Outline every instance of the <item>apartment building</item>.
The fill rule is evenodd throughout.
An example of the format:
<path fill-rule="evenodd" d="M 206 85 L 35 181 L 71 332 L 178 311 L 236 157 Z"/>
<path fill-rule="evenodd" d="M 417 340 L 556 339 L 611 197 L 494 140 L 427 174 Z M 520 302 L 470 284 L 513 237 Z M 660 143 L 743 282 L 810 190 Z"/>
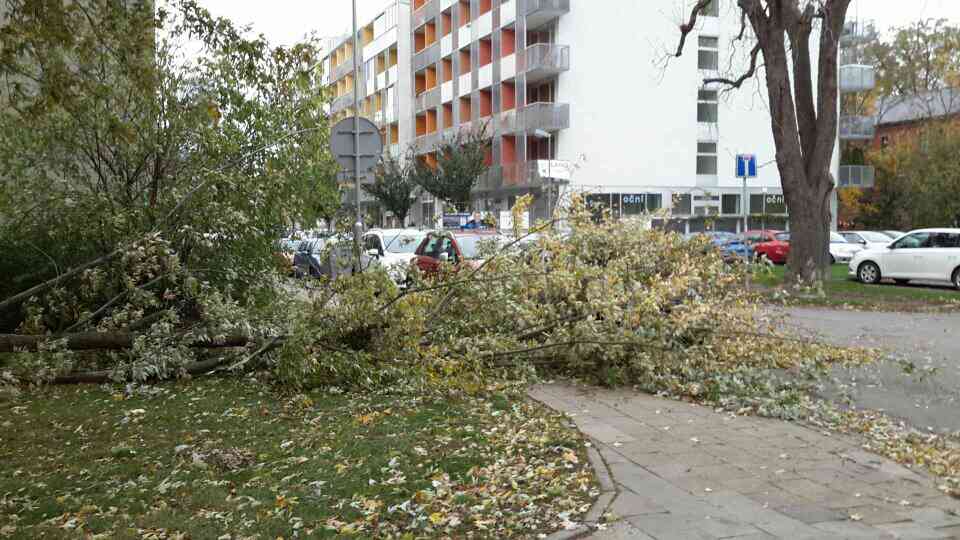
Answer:
<path fill-rule="evenodd" d="M 359 56 L 360 61 L 359 78 L 355 81 L 353 40 L 349 34 L 328 40 L 326 46 L 327 54 L 321 62 L 324 83 L 331 97 L 329 112 L 333 123 L 354 115 L 355 110 L 375 123 L 380 129 L 385 151 L 400 157 L 413 139 L 412 82 L 410 39 L 410 0 L 390 0 L 376 16 L 360 24 L 358 32 Z M 376 215 L 377 204 L 366 192 L 361 191 L 361 208 Z M 354 85 L 359 85 L 359 103 L 354 102 Z M 372 181 L 372 173 L 361 181 L 366 182 Z M 352 179 L 343 178 L 342 182 L 352 182 Z"/>
<path fill-rule="evenodd" d="M 677 26 L 689 1 L 493 0 L 410 0 L 407 25 L 399 22 L 396 45 L 400 72 L 406 61 L 410 76 L 408 91 L 397 85 L 397 138 L 388 131 L 384 138 L 399 152 L 413 144 L 420 159 L 430 164 L 441 141 L 459 131 L 485 129 L 492 142 L 487 158 L 490 168 L 473 191 L 476 209 L 494 211 L 508 209 L 520 194 L 534 194 L 533 218 L 547 217 L 550 208 L 574 191 L 584 193 L 591 202 L 609 207 L 616 215 L 627 217 L 661 209 L 668 217 L 661 224 L 679 231 L 743 230 L 745 213 L 749 216 L 747 227 L 788 227 L 787 212 L 779 180 L 763 82 L 759 80 L 731 93 L 703 85 L 704 78 L 738 68 L 727 64 L 731 57 L 746 61 L 745 53 L 730 50 L 732 37 L 741 29 L 734 0 L 717 0 L 698 25 L 682 57 L 670 58 L 678 39 Z M 333 114 L 350 114 L 349 45 L 330 62 L 336 94 Z M 412 223 L 431 226 L 441 210 L 427 195 L 411 210 Z M 759 174 L 745 185 L 735 174 L 737 154 L 757 156 Z M 374 33 L 361 31 L 362 42 L 385 46 Z M 365 74 L 362 88 L 378 91 Z M 372 75 L 381 73 L 375 63 Z"/>

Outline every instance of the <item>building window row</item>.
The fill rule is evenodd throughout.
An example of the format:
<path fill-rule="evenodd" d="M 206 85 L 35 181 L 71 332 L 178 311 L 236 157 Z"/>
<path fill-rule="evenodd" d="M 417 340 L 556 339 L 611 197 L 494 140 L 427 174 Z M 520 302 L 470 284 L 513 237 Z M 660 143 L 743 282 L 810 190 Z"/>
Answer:
<path fill-rule="evenodd" d="M 719 38 L 710 36 L 699 36 L 698 41 L 699 46 L 698 53 L 698 68 L 701 70 L 718 71 L 719 67 Z"/>
<path fill-rule="evenodd" d="M 718 175 L 718 160 L 717 143 L 702 142 L 697 144 L 696 174 L 701 175 Z"/>

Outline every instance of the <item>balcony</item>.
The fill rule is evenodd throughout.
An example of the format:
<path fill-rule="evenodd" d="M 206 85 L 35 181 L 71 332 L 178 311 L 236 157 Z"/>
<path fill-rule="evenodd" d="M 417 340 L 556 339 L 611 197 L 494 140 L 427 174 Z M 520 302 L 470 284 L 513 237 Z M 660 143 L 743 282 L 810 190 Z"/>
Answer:
<path fill-rule="evenodd" d="M 539 189 L 548 184 L 548 178 L 540 174 L 541 168 L 541 161 L 533 160 L 492 166 L 480 179 L 473 191 L 478 192 L 485 192 L 535 189 Z"/>
<path fill-rule="evenodd" d="M 569 128 L 570 122 L 570 104 L 550 103 L 534 103 L 517 110 L 513 110 L 502 113 L 500 130 L 502 134 L 521 133 L 529 133 L 538 129 L 551 132 Z"/>
<path fill-rule="evenodd" d="M 528 0 L 523 14 L 526 18 L 528 29 L 534 29 L 563 15 L 570 12 L 570 0 Z"/>
<path fill-rule="evenodd" d="M 838 187 L 873 187 L 875 183 L 875 168 L 871 166 L 855 165 L 841 165 L 839 172 Z"/>
<path fill-rule="evenodd" d="M 342 62 L 335 67 L 333 71 L 333 80 L 338 80 L 342 78 L 353 71 L 354 64 L 352 55 Z"/>
<path fill-rule="evenodd" d="M 414 3 L 412 16 L 411 27 L 414 28 L 418 28 L 427 21 L 435 17 L 439 14 L 440 10 L 439 0 L 425 0 L 419 7 Z"/>
<path fill-rule="evenodd" d="M 440 60 L 441 54 L 441 45 L 439 41 L 427 46 L 422 50 L 414 55 L 413 60 L 413 71 L 417 72 L 431 65 L 435 64 Z"/>
<path fill-rule="evenodd" d="M 354 101 L 354 97 L 352 91 L 333 99 L 331 103 L 331 113 L 336 113 L 353 105 Z"/>
<path fill-rule="evenodd" d="M 879 37 L 875 25 L 872 21 L 847 21 L 842 31 L 839 43 L 842 48 L 853 47 L 865 43 L 874 41 Z"/>
<path fill-rule="evenodd" d="M 526 82 L 534 82 L 555 76 L 570 69 L 570 46 L 544 43 L 529 46 L 519 57 L 519 71 L 526 73 Z"/>
<path fill-rule="evenodd" d="M 436 86 L 423 92 L 415 98 L 415 112 L 419 114 L 420 113 L 430 109 L 434 109 L 441 104 L 441 86 Z"/>
<path fill-rule="evenodd" d="M 841 116 L 839 126 L 839 136 L 841 140 L 872 140 L 876 132 L 875 118 L 862 116 Z"/>
<path fill-rule="evenodd" d="M 868 65 L 845 65 L 840 67 L 839 84 L 841 93 L 853 93 L 871 90 L 875 87 L 875 67 Z"/>

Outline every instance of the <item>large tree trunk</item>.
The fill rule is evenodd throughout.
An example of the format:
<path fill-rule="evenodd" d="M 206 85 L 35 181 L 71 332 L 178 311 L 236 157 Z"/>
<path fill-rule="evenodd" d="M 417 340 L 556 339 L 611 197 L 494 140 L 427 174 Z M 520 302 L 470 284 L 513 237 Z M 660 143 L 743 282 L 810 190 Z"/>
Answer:
<path fill-rule="evenodd" d="M 807 282 L 829 279 L 830 273 L 829 250 L 824 246 L 829 246 L 829 237 L 831 229 L 831 217 L 830 198 L 832 191 L 832 179 L 828 175 L 817 178 L 808 178 L 803 182 L 797 182 L 790 199 L 795 204 L 790 209 L 791 236 L 789 257 L 787 263 L 786 282 L 791 283 L 801 280 Z"/>

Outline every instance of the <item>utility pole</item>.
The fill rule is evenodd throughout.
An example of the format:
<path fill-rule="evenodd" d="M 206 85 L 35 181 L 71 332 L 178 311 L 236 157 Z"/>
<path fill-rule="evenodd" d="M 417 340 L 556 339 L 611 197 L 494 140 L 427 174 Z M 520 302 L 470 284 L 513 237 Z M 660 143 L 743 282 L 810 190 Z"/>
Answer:
<path fill-rule="evenodd" d="M 359 45 L 357 15 L 357 5 L 356 0 L 352 0 L 352 29 L 353 65 L 354 125 L 354 170 L 355 192 L 356 218 L 353 229 L 355 258 L 357 272 L 362 271 L 361 264 L 361 238 L 363 227 L 360 203 L 361 193 L 360 162 L 360 126 L 359 117 L 360 95 L 359 87 L 360 59 L 361 58 Z"/>

